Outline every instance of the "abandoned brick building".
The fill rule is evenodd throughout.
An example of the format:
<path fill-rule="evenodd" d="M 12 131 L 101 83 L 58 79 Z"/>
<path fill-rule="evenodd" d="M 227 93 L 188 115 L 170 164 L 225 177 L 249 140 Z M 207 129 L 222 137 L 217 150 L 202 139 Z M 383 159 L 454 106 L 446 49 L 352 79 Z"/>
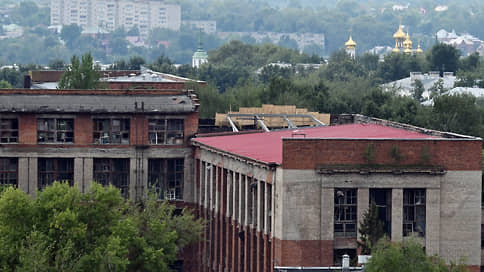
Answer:
<path fill-rule="evenodd" d="M 450 262 L 465 256 L 465 263 L 474 271 L 478 271 L 481 263 L 480 236 L 481 212 L 481 139 L 472 137 L 428 130 L 357 115 L 332 116 L 331 126 L 290 129 L 268 132 L 244 133 L 193 138 L 198 128 L 198 99 L 189 91 L 179 90 L 0 90 L 0 184 L 13 184 L 32 195 L 55 180 L 67 181 L 86 192 L 92 181 L 113 185 L 121 189 L 124 196 L 135 199 L 146 193 L 148 186 L 156 189 L 161 199 L 174 200 L 182 205 L 194 206 L 207 223 L 203 242 L 186 250 L 183 266 L 185 271 L 281 271 L 290 267 L 324 267 L 334 265 L 343 253 L 356 255 L 357 226 L 372 199 L 376 202 L 387 233 L 393 241 L 400 241 L 413 234 L 419 236 L 428 254 L 438 254 Z"/>
<path fill-rule="evenodd" d="M 332 126 L 281 130 L 269 132 L 201 137 L 192 139 L 195 148 L 195 168 L 194 201 L 199 207 L 199 215 L 209 222 L 202 242 L 198 246 L 198 271 L 296 271 L 304 267 L 327 267 L 336 264 L 343 254 L 357 255 L 358 224 L 372 199 L 377 204 L 380 219 L 384 221 L 387 234 L 393 241 L 401 241 L 412 235 L 418 236 L 428 255 L 438 254 L 448 261 L 458 261 L 462 256 L 471 271 L 480 271 L 481 257 L 480 237 L 481 215 L 481 139 L 456 134 L 439 132 L 357 115 L 343 115 L 332 119 Z"/>
<path fill-rule="evenodd" d="M 22 90 L 0 90 L 0 184 L 13 184 L 32 194 L 56 180 L 68 181 L 85 192 L 93 180 L 103 184 L 111 184 L 121 189 L 122 194 L 126 197 L 136 198 L 145 193 L 148 187 L 155 189 L 161 198 L 173 200 L 191 199 L 191 186 L 184 186 L 186 180 L 192 180 L 193 158 L 189 138 L 196 133 L 198 126 L 198 103 L 195 95 L 189 91 L 177 90 L 160 91 L 156 90 Z"/>

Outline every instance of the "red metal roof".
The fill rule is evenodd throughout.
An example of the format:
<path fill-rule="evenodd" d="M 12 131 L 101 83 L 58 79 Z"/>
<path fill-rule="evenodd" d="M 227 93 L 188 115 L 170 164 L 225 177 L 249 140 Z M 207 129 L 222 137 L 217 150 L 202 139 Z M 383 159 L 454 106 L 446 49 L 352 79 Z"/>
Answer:
<path fill-rule="evenodd" d="M 436 139 L 436 137 L 411 131 L 374 124 L 349 124 L 342 125 L 322 127 L 302 128 L 268 132 L 245 134 L 238 134 L 226 136 L 203 137 L 192 139 L 196 142 L 219 150 L 266 163 L 274 162 L 280 164 L 282 163 L 282 138 L 301 138 L 305 136 L 307 138 L 324 138 L 357 139 Z"/>

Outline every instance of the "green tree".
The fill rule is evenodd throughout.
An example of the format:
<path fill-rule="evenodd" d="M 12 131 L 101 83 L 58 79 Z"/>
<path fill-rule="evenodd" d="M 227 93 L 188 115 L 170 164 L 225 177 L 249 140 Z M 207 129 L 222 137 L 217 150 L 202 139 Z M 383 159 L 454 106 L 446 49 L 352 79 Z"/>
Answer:
<path fill-rule="evenodd" d="M 106 187 L 93 183 L 88 192 L 82 195 L 77 187 L 72 187 L 65 183 L 56 183 L 46 188 L 32 199 L 21 190 L 11 187 L 0 194 L 0 240 L 3 244 L 0 248 L 0 267 L 2 271 L 167 271 L 179 252 L 187 245 L 199 240 L 204 226 L 187 209 L 176 215 L 176 208 L 166 202 L 160 203 L 156 198 L 151 196 L 136 204 L 128 202 L 121 197 L 119 190 L 111 186 Z"/>
<path fill-rule="evenodd" d="M 442 77 L 443 72 L 456 72 L 458 68 L 460 54 L 459 50 L 452 46 L 447 44 L 440 43 L 433 46 L 429 51 L 427 55 L 427 59 L 429 63 L 431 70 L 440 71 Z"/>
<path fill-rule="evenodd" d="M 365 267 L 365 271 L 370 272 L 384 272 L 389 271 L 412 272 L 463 272 L 468 271 L 463 263 L 458 265 L 452 263 L 449 267 L 442 259 L 437 256 L 428 257 L 421 244 L 415 239 L 408 239 L 403 243 L 393 243 L 383 238 L 376 246 L 372 253 L 372 257 Z"/>
<path fill-rule="evenodd" d="M 65 71 L 62 76 L 60 80 L 58 88 L 61 89 L 96 89 L 99 85 L 100 74 L 97 67 L 93 66 L 93 58 L 89 52 L 81 57 L 81 62 L 75 54 L 71 59 L 71 64 L 67 66 Z"/>
<path fill-rule="evenodd" d="M 8 82 L 4 80 L 0 80 L 0 89 L 11 89 L 12 87 L 12 85 Z"/>
<path fill-rule="evenodd" d="M 361 252 L 363 255 L 367 255 L 371 254 L 373 249 L 377 244 L 378 241 L 385 235 L 383 222 L 379 219 L 378 214 L 378 209 L 376 206 L 375 202 L 372 201 L 369 207 L 366 211 L 363 216 L 363 221 L 361 221 L 358 230 L 361 236 L 361 241 L 358 241 L 358 247 L 361 248 Z"/>
<path fill-rule="evenodd" d="M 425 90 L 424 86 L 422 82 L 422 81 L 417 79 L 413 82 L 412 83 L 412 97 L 417 101 L 421 102 L 423 99 L 422 95 Z"/>
<path fill-rule="evenodd" d="M 68 48 L 72 48 L 76 44 L 75 43 L 80 37 L 82 30 L 79 26 L 75 24 L 70 24 L 72 25 L 64 25 L 62 28 L 61 34 L 61 38 L 66 44 Z"/>

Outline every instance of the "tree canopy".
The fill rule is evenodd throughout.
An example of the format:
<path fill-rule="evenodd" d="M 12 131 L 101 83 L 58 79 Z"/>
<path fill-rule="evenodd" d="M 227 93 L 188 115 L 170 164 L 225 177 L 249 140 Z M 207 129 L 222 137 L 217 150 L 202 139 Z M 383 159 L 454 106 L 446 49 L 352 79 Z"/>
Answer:
<path fill-rule="evenodd" d="M 175 208 L 166 202 L 160 203 L 153 197 L 149 197 L 136 204 L 128 202 L 121 197 L 119 190 L 111 186 L 106 187 L 93 183 L 88 192 L 82 194 L 77 187 L 72 187 L 65 183 L 56 183 L 46 188 L 33 199 L 21 190 L 10 187 L 0 193 L 0 240 L 2 244 L 0 248 L 0 270 L 5 271 L 169 271 L 169 266 L 175 261 L 177 253 L 187 245 L 198 240 L 203 228 L 201 221 L 196 221 L 191 213 L 185 210 L 179 215 L 175 215 Z"/>
<path fill-rule="evenodd" d="M 58 85 L 58 89 L 96 89 L 99 85 L 100 74 L 97 67 L 93 63 L 93 58 L 89 52 L 81 57 L 81 61 L 75 54 L 71 59 L 71 64 L 67 66 L 62 76 Z"/>
<path fill-rule="evenodd" d="M 406 239 L 404 243 L 393 243 L 385 239 L 380 240 L 372 252 L 372 256 L 365 267 L 365 271 L 370 272 L 385 272 L 389 271 L 408 272 L 463 272 L 468 271 L 465 265 L 452 263 L 448 266 L 442 259 L 437 256 L 427 256 L 422 246 L 416 238 L 409 238 L 411 239 Z"/>

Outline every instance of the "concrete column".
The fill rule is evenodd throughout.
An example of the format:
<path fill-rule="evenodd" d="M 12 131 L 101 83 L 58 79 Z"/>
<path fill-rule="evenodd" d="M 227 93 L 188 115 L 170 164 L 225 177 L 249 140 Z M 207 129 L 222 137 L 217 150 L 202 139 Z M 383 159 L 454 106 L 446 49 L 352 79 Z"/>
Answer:
<path fill-rule="evenodd" d="M 237 204 L 238 204 L 238 187 L 239 189 L 236 179 L 236 175 L 235 171 L 232 171 L 231 175 L 232 193 L 232 200 L 231 198 L 232 204 L 232 212 L 231 217 L 233 221 L 237 221 L 238 209 L 239 208 Z"/>
<path fill-rule="evenodd" d="M 141 171 L 140 176 L 141 180 L 140 181 L 139 196 L 142 197 L 146 196 L 146 195 L 148 191 L 148 158 L 142 158 L 141 161 Z"/>
<path fill-rule="evenodd" d="M 206 162 L 205 161 L 204 178 L 204 185 L 202 189 L 204 190 L 204 201 L 203 205 L 206 210 L 208 207 L 208 195 L 209 181 L 208 183 L 209 175 L 209 171 L 208 166 L 210 165 Z"/>
<path fill-rule="evenodd" d="M 138 170 L 137 163 L 137 159 L 135 158 L 130 158 L 129 165 L 130 168 L 129 173 L 129 198 L 133 200 L 136 199 L 137 175 Z"/>
<path fill-rule="evenodd" d="M 83 172 L 84 170 L 83 179 L 83 192 L 88 192 L 90 189 L 91 184 L 94 180 L 94 170 L 93 166 L 94 160 L 93 158 L 84 158 L 83 161 Z"/>
<path fill-rule="evenodd" d="M 29 190 L 29 194 L 34 197 L 38 189 L 38 158 L 28 158 L 28 172 Z"/>
<path fill-rule="evenodd" d="M 248 204 L 249 194 L 249 188 L 248 179 L 247 175 L 245 175 L 244 188 L 244 194 L 245 198 L 244 205 L 244 225 L 247 226 L 249 225 L 248 216 L 249 206 L 248 208 L 249 202 Z"/>
<path fill-rule="evenodd" d="M 29 159 L 27 158 L 18 158 L 18 187 L 26 193 L 29 194 L 31 189 L 30 187 L 29 180 Z"/>
<path fill-rule="evenodd" d="M 243 225 L 244 222 L 242 222 L 242 214 L 244 211 L 243 197 L 243 193 L 245 189 L 244 183 L 243 182 L 242 177 L 240 173 L 236 173 L 236 179 L 238 183 L 238 215 L 237 220 L 240 225 Z"/>
<path fill-rule="evenodd" d="M 431 256 L 440 254 L 440 189 L 426 189 L 426 225 L 425 242 L 426 250 L 427 254 Z"/>
<path fill-rule="evenodd" d="M 269 199 L 269 191 L 268 193 L 269 184 L 266 182 L 264 182 L 264 209 L 263 228 L 263 232 L 264 234 L 268 234 L 268 227 L 270 223 L 269 220 L 269 204 L 270 206 Z"/>
<path fill-rule="evenodd" d="M 84 193 L 83 188 L 84 177 L 83 179 L 84 172 L 84 168 L 83 166 L 84 160 L 84 158 L 79 157 L 75 157 L 77 158 L 74 158 L 74 186 L 77 186 L 82 193 Z"/>
<path fill-rule="evenodd" d="M 220 185 L 221 185 L 220 175 L 219 173 L 220 169 L 217 165 L 215 168 L 215 192 L 214 207 L 215 213 L 221 212 L 220 205 L 220 193 L 221 189 Z"/>
<path fill-rule="evenodd" d="M 226 179 L 227 180 L 226 187 L 226 217 L 229 218 L 233 218 L 233 210 L 232 206 L 233 202 L 233 185 L 232 187 L 233 182 L 232 177 L 233 177 L 230 171 L 231 170 L 227 170 L 227 174 Z"/>
<path fill-rule="evenodd" d="M 262 190 L 263 192 L 262 187 L 263 185 L 260 180 L 254 179 L 254 183 L 255 181 L 257 185 L 256 200 L 255 198 L 256 203 L 254 204 L 256 204 L 255 209 L 256 207 L 256 218 L 255 216 L 254 221 L 256 224 L 256 228 L 257 232 L 261 232 L 263 227 L 263 221 L 261 216 L 263 207 Z"/>
<path fill-rule="evenodd" d="M 393 188 L 392 191 L 392 200 L 391 221 L 392 219 L 391 226 L 391 240 L 397 242 L 402 241 L 403 235 L 403 189 L 397 189 Z"/>
<path fill-rule="evenodd" d="M 320 220 L 321 224 L 321 229 L 320 227 L 321 232 L 320 239 L 323 240 L 334 240 L 334 188 L 322 187 L 321 196 L 321 212 L 320 217 L 321 215 L 322 220 Z"/>
<path fill-rule="evenodd" d="M 357 226 L 359 227 L 360 222 L 362 222 L 364 217 L 364 213 L 368 210 L 369 206 L 369 189 L 367 188 L 358 188 L 357 195 Z M 359 231 L 357 231 L 357 239 L 361 241 L 361 239 Z"/>

